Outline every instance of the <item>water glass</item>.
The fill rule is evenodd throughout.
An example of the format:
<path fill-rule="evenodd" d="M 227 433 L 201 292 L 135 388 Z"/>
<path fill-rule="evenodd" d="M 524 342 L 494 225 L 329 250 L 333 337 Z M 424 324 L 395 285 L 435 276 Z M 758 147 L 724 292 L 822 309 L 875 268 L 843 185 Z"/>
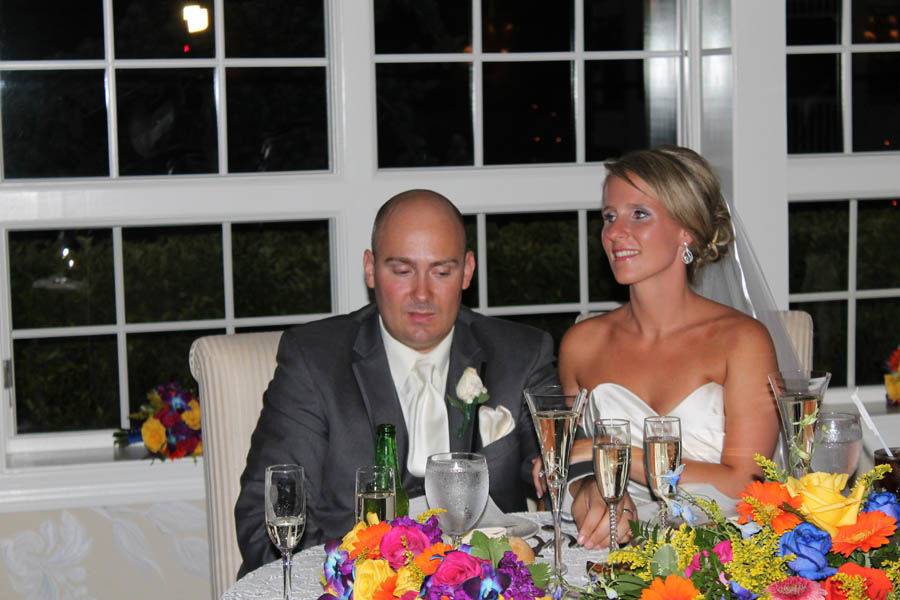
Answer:
<path fill-rule="evenodd" d="M 887 473 L 883 479 L 875 483 L 875 486 L 881 490 L 891 492 L 896 495 L 900 495 L 900 447 L 892 447 L 890 449 L 893 456 L 889 457 L 883 448 L 876 449 L 874 453 L 874 465 L 887 464 L 891 466 L 891 471 Z"/>
<path fill-rule="evenodd" d="M 358 468 L 356 472 L 355 497 L 356 517 L 357 521 L 366 521 L 368 514 L 373 513 L 381 521 L 389 521 L 396 518 L 396 497 L 395 474 L 393 467 L 381 466 L 367 466 Z"/>
<path fill-rule="evenodd" d="M 597 419 L 594 426 L 593 452 L 594 475 L 600 494 L 608 508 L 610 535 L 610 551 L 618 550 L 617 527 L 617 505 L 624 495 L 627 488 L 631 455 L 631 438 L 629 421 L 622 419 Z"/>
<path fill-rule="evenodd" d="M 776 400 L 781 422 L 782 445 L 787 449 L 788 455 L 786 467 L 791 475 L 798 478 L 809 472 L 813 446 L 815 438 L 815 425 L 820 405 L 831 378 L 831 374 L 823 371 L 799 371 L 781 371 L 770 374 L 768 378 Z"/>
<path fill-rule="evenodd" d="M 489 475 L 485 457 L 481 454 L 458 452 L 436 454 L 429 456 L 426 462 L 425 485 L 426 499 L 430 509 L 442 508 L 446 511 L 438 515 L 442 531 L 451 537 L 451 543 L 455 546 L 459 545 L 463 535 L 475 525 L 486 507 L 489 490 Z"/>
<path fill-rule="evenodd" d="M 858 415 L 850 413 L 827 411 L 820 411 L 816 422 L 811 464 L 812 471 L 817 472 L 853 474 L 856 469 L 862 449 L 862 432 Z"/>
<path fill-rule="evenodd" d="M 292 464 L 267 466 L 265 477 L 265 510 L 266 528 L 271 541 L 282 554 L 284 600 L 291 600 L 291 553 L 301 538 L 305 527 L 305 480 L 303 467 Z"/>

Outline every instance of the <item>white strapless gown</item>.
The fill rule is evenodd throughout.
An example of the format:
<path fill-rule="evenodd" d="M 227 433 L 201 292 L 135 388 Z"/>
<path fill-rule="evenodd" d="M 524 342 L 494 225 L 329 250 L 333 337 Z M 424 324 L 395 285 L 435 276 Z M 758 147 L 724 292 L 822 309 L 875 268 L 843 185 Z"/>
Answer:
<path fill-rule="evenodd" d="M 724 387 L 715 382 L 709 382 L 696 389 L 675 406 L 668 414 L 680 418 L 682 434 L 682 458 L 705 462 L 720 463 L 724 438 Z M 660 416 L 646 402 L 627 388 L 614 383 L 602 383 L 591 391 L 585 413 L 584 425 L 588 434 L 592 437 L 594 420 L 600 418 L 616 418 L 628 420 L 631 424 L 632 446 L 641 447 L 643 443 L 643 421 L 645 417 Z M 629 490 L 632 495 L 643 496 L 647 494 L 647 487 L 630 482 Z"/>

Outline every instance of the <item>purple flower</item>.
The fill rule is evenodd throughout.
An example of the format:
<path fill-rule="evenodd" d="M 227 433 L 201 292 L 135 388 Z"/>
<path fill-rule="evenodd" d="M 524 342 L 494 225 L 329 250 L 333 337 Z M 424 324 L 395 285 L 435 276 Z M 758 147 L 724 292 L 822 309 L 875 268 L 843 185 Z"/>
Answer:
<path fill-rule="evenodd" d="M 332 540 L 325 545 L 326 558 L 323 566 L 325 585 L 330 594 L 329 599 L 334 596 L 346 600 L 352 594 L 352 581 L 353 561 L 348 560 L 348 553 L 339 548 L 340 540 Z"/>
<path fill-rule="evenodd" d="M 831 576 L 838 570 L 829 566 L 825 557 L 833 544 L 829 534 L 809 523 L 803 522 L 794 529 L 783 534 L 779 541 L 779 556 L 790 554 L 796 555 L 795 559 L 788 563 L 789 568 L 801 577 L 813 580 L 819 580 Z"/>
<path fill-rule="evenodd" d="M 863 512 L 878 510 L 893 518 L 900 524 L 900 505 L 896 496 L 890 492 L 884 491 L 871 494 L 863 508 Z"/>
<path fill-rule="evenodd" d="M 428 536 L 431 544 L 437 543 L 442 541 L 442 531 L 439 525 L 438 517 L 432 515 L 424 524 L 420 524 L 421 529 L 426 536 Z"/>
<path fill-rule="evenodd" d="M 481 600 L 496 600 L 503 591 L 506 590 L 510 582 L 510 577 L 503 573 L 495 572 L 492 565 L 486 563 L 482 565 L 482 572 L 481 577 L 474 577 L 464 582 L 462 586 L 467 595 L 474 599 Z"/>
<path fill-rule="evenodd" d="M 730 581 L 730 587 L 733 597 L 737 598 L 740 600 L 754 600 L 759 596 L 744 588 L 735 581 Z"/>
<path fill-rule="evenodd" d="M 530 600 L 544 595 L 544 591 L 534 585 L 530 572 L 525 564 L 519 561 L 514 552 L 506 551 L 499 562 L 497 572 L 509 577 L 509 582 L 506 588 L 503 592 L 504 598 L 511 600 Z"/>

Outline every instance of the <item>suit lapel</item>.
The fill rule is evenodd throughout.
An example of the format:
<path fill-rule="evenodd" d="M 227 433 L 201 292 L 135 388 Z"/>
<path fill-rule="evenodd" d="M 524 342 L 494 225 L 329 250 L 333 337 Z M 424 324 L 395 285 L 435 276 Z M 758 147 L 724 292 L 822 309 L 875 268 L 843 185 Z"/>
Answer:
<path fill-rule="evenodd" d="M 370 316 L 362 322 L 354 347 L 353 371 L 364 402 L 373 432 L 378 424 L 391 423 L 395 425 L 397 436 L 398 461 L 401 466 L 406 464 L 408 448 L 408 434 L 402 411 L 391 374 L 381 335 L 377 311 L 373 310 Z"/>
<path fill-rule="evenodd" d="M 463 308 L 455 325 L 453 341 L 451 345 L 449 367 L 446 385 L 445 398 L 449 395 L 456 396 L 455 388 L 464 371 L 468 367 L 474 367 L 481 375 L 484 370 L 483 352 L 479 343 L 472 333 L 469 324 L 469 320 L 465 317 Z M 461 438 L 458 434 L 459 430 L 463 423 L 463 415 L 460 410 L 452 406 L 447 402 L 450 447 L 451 451 L 472 451 L 474 447 L 473 441 L 477 424 L 477 408 L 468 429 L 464 431 Z"/>

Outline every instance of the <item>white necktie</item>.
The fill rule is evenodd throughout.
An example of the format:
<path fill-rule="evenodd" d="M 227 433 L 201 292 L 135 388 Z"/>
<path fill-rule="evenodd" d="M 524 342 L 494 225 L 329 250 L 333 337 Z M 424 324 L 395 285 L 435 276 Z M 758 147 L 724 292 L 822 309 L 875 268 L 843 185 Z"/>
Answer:
<path fill-rule="evenodd" d="M 433 364 L 419 359 L 410 373 L 404 387 L 409 413 L 409 420 L 407 424 L 410 436 L 409 452 L 407 459 L 407 469 L 415 476 L 424 477 L 427 457 L 433 454 L 449 451 L 449 441 L 447 411 L 434 382 L 437 373 Z"/>

